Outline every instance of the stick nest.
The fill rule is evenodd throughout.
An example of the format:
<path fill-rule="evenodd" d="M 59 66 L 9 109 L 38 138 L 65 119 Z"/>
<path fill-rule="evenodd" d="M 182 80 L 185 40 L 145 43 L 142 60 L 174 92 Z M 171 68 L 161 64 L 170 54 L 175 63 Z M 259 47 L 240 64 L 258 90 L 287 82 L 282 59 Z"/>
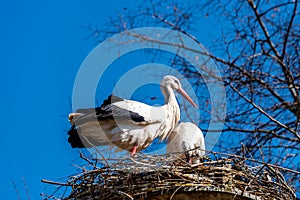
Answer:
<path fill-rule="evenodd" d="M 133 158 L 129 157 L 113 159 L 89 159 L 80 154 L 81 157 L 88 163 L 81 173 L 70 177 L 66 183 L 61 183 L 43 180 L 42 181 L 50 184 L 54 184 L 60 188 L 70 188 L 69 194 L 60 196 L 59 199 L 176 199 L 176 195 L 184 193 L 187 195 L 196 193 L 204 195 L 217 192 L 226 195 L 231 195 L 231 199 L 263 199 L 296 199 L 293 189 L 289 187 L 280 171 L 281 169 L 269 164 L 258 162 L 237 156 L 218 156 L 214 153 L 207 157 L 203 158 L 201 163 L 191 165 L 184 160 L 180 160 L 176 154 L 171 154 L 155 156 L 139 155 Z M 47 199 L 55 199 L 54 194 L 45 198 Z M 202 195 L 201 199 L 206 199 Z"/>

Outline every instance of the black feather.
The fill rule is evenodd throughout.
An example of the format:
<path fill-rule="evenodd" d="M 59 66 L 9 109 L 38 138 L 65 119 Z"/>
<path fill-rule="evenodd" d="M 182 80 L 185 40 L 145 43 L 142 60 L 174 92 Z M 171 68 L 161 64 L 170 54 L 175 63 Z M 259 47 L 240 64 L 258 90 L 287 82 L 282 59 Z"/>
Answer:
<path fill-rule="evenodd" d="M 76 125 L 79 126 L 83 124 L 91 121 L 95 121 L 96 118 L 98 121 L 109 120 L 115 120 L 113 119 L 122 120 L 131 120 L 135 122 L 141 122 L 145 121 L 144 117 L 135 112 L 129 111 L 125 109 L 120 108 L 114 105 L 113 103 L 123 101 L 125 100 L 121 98 L 116 96 L 111 95 L 105 100 L 104 100 L 101 106 L 94 109 L 92 108 L 82 109 L 78 109 L 76 112 L 84 114 L 83 116 L 77 118 L 75 122 Z"/>
<path fill-rule="evenodd" d="M 72 125 L 72 126 L 68 132 L 69 137 L 68 140 L 72 148 L 86 148 L 91 147 L 91 142 L 92 144 L 95 142 L 92 138 L 88 138 L 89 142 L 86 142 L 85 139 L 79 136 L 80 130 L 80 125 L 81 125 L 88 122 L 94 121 L 97 119 L 98 121 L 107 120 L 112 120 L 116 119 L 121 120 L 132 120 L 136 122 L 141 122 L 145 121 L 144 117 L 140 115 L 137 113 L 126 110 L 113 105 L 113 103 L 123 101 L 125 100 L 121 98 L 116 96 L 111 95 L 106 99 L 105 99 L 100 107 L 79 109 L 75 112 L 80 113 L 84 114 L 83 115 L 79 117 L 77 117 L 75 121 L 75 125 Z"/>
<path fill-rule="evenodd" d="M 121 101 L 123 101 L 125 100 L 121 98 L 113 95 L 109 95 L 111 96 L 108 96 L 108 98 L 104 100 L 100 107 L 92 108 L 84 108 L 78 109 L 77 108 L 76 113 L 80 113 L 85 114 L 91 113 L 96 111 L 97 113 L 97 110 L 101 110 L 104 107 L 113 103 Z"/>
<path fill-rule="evenodd" d="M 68 137 L 68 142 L 69 142 L 72 148 L 83 148 L 85 147 L 81 140 L 79 136 L 76 128 L 75 125 L 73 125 L 68 132 L 69 138 Z"/>

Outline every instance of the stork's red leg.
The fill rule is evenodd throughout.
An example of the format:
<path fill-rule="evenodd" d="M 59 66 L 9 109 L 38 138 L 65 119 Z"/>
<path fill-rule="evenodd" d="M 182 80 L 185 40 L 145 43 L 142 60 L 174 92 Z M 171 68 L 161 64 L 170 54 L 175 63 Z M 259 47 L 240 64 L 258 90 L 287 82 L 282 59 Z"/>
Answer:
<path fill-rule="evenodd" d="M 134 156 L 136 153 L 136 149 L 137 151 L 138 146 L 134 146 L 131 153 L 131 156 Z"/>

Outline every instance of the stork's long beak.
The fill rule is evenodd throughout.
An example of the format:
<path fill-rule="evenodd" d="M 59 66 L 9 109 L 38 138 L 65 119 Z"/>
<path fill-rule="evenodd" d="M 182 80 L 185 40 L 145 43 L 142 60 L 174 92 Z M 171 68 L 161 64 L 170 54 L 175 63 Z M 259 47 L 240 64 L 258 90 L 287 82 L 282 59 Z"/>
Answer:
<path fill-rule="evenodd" d="M 190 104 L 196 108 L 198 108 L 197 104 L 196 104 L 186 92 L 186 90 L 185 92 L 182 88 L 178 88 L 177 90 Z"/>

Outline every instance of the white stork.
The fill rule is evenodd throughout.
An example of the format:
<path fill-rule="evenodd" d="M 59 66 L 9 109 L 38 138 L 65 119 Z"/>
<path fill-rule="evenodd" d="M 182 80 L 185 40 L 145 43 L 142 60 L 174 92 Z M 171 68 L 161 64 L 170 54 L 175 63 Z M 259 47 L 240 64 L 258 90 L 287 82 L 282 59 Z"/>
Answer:
<path fill-rule="evenodd" d="M 69 142 L 73 148 L 81 148 L 95 146 L 113 146 L 115 145 L 121 149 L 131 151 L 131 155 L 133 155 L 137 152 L 149 146 L 155 138 L 159 137 L 161 141 L 167 139 L 172 131 L 178 123 L 180 116 L 180 110 L 174 93 L 174 89 L 185 98 L 190 103 L 195 107 L 198 107 L 189 96 L 182 88 L 180 82 L 176 77 L 168 75 L 163 78 L 161 82 L 161 90 L 165 99 L 165 105 L 157 107 L 148 105 L 137 101 L 122 99 L 115 96 L 110 96 L 101 106 L 94 109 L 80 109 L 69 115 L 69 121 L 73 125 L 69 132 Z"/>
<path fill-rule="evenodd" d="M 205 154 L 205 144 L 204 137 L 201 130 L 194 124 L 190 122 L 180 122 L 170 135 L 167 142 L 167 153 L 179 153 L 179 158 L 183 158 L 187 157 L 190 164 L 197 163 L 197 165 L 200 161 L 200 157 L 201 159 Z M 183 151 L 187 151 L 187 155 L 186 155 L 182 153 Z M 193 158 L 197 158 L 194 161 Z"/>

